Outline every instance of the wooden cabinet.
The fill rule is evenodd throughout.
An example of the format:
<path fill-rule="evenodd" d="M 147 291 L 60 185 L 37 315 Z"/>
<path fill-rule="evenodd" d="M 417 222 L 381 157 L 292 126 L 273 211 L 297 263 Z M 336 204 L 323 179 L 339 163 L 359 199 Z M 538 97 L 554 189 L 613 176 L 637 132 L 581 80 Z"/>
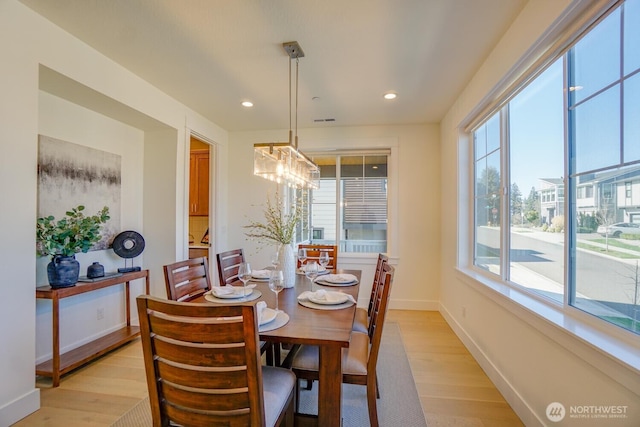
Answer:
<path fill-rule="evenodd" d="M 209 249 L 207 248 L 203 248 L 197 247 L 199 248 L 195 248 L 191 247 L 193 248 L 189 248 L 189 257 L 190 259 L 202 257 L 209 257 Z"/>
<path fill-rule="evenodd" d="M 86 283 L 78 282 L 75 286 L 63 288 L 53 289 L 49 286 L 36 287 L 36 298 L 52 300 L 52 359 L 42 362 L 36 366 L 36 374 L 51 377 L 53 381 L 53 387 L 58 387 L 62 375 L 118 347 L 135 339 L 140 333 L 139 326 L 131 326 L 130 300 L 130 294 L 129 289 L 130 281 L 145 278 L 145 293 L 149 294 L 150 287 L 148 270 L 125 273 L 119 276 L 98 281 Z M 125 285 L 126 326 L 60 355 L 59 304 L 61 299 L 121 284 Z"/>
<path fill-rule="evenodd" d="M 209 150 L 197 150 L 190 153 L 190 175 L 189 208 L 189 215 L 194 216 L 209 216 Z"/>

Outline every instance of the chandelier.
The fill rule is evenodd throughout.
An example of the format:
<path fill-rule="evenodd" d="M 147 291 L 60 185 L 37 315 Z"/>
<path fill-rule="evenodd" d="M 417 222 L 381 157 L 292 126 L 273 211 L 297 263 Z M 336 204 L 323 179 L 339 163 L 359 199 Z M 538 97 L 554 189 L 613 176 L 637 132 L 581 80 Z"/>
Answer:
<path fill-rule="evenodd" d="M 289 57 L 289 142 L 270 142 L 254 144 L 254 174 L 275 182 L 284 184 L 292 188 L 307 189 L 315 189 L 319 188 L 320 171 L 318 166 L 302 152 L 298 150 L 297 120 L 298 108 L 298 72 L 299 58 L 305 56 L 297 41 L 283 43 L 283 46 Z M 292 63 L 295 58 L 296 64 L 295 95 L 295 136 L 292 130 L 292 77 L 291 73 Z"/>

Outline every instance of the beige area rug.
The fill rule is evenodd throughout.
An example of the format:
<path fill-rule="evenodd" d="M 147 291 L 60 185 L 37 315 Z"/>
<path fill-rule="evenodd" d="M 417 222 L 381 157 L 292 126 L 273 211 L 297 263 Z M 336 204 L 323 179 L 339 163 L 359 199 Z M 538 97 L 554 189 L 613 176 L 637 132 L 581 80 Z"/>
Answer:
<path fill-rule="evenodd" d="M 387 322 L 384 327 L 383 336 L 378 363 L 378 373 L 381 397 L 378 403 L 378 415 L 381 426 L 423 427 L 427 426 L 399 330 L 398 324 L 391 322 Z M 343 384 L 343 427 L 359 427 L 368 426 L 369 422 L 365 386 Z M 144 427 L 152 425 L 148 399 L 146 397 L 111 426 L 114 427 Z M 302 388 L 301 395 L 300 412 L 313 414 L 317 413 L 317 383 L 315 383 L 313 389 L 309 391 Z"/>

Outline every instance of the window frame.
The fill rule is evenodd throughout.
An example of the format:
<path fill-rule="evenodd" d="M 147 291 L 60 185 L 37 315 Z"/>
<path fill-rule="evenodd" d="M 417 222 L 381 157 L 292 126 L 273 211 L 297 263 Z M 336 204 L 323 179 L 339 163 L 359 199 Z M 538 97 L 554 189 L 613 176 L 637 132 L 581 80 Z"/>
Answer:
<path fill-rule="evenodd" d="M 569 288 L 566 281 L 564 302 L 560 303 L 544 297 L 524 287 L 509 281 L 504 272 L 504 260 L 501 260 L 503 272 L 498 276 L 475 265 L 475 156 L 473 140 L 473 131 L 490 117 L 507 106 L 510 100 L 525 86 L 573 46 L 584 32 L 596 25 L 618 6 L 622 4 L 624 0 L 600 0 L 582 10 L 565 16 L 554 32 L 547 34 L 547 42 L 551 49 L 539 53 L 530 52 L 531 62 L 524 60 L 510 72 L 519 74 L 502 80 L 511 84 L 494 89 L 483 105 L 476 107 L 470 116 L 463 121 L 458 129 L 460 180 L 468 187 L 459 190 L 458 245 L 457 276 L 463 281 L 546 334 L 563 346 L 587 360 L 632 390 L 640 393 L 640 386 L 619 370 L 604 362 L 609 359 L 628 369 L 636 375 L 640 372 L 640 345 L 637 334 L 611 324 L 568 304 Z M 508 250 L 509 236 L 508 227 L 501 227 L 500 236 L 502 257 Z M 576 190 L 569 187 L 565 182 L 563 201 L 566 213 Z M 565 249 L 565 280 L 569 280 L 567 274 L 570 251 Z M 506 202 L 502 204 L 501 216 L 509 215 L 509 206 Z M 570 237 L 575 233 L 567 231 L 564 239 L 566 248 Z M 503 183 L 501 189 L 504 194 L 510 194 Z M 573 344 L 567 341 L 567 336 L 575 338 Z M 503 153 L 502 159 L 509 159 L 508 153 Z M 583 346 L 574 346 L 578 341 Z M 565 163 L 568 157 L 565 151 Z M 570 220 L 565 226 L 569 227 Z"/>
<path fill-rule="evenodd" d="M 391 167 L 392 152 L 392 148 L 379 148 L 375 149 L 331 150 L 331 152 L 315 151 L 309 151 L 307 155 L 312 159 L 316 156 L 321 157 L 331 156 L 336 158 L 335 189 L 336 198 L 335 203 L 335 211 L 336 231 L 335 244 L 341 247 L 344 228 L 344 223 L 342 219 L 342 215 L 341 206 L 344 196 L 342 189 L 341 159 L 345 157 L 360 156 L 364 157 L 371 156 L 385 156 L 387 172 L 386 175 L 386 213 L 387 217 L 386 228 L 386 249 L 385 253 L 390 253 L 391 237 L 390 239 L 391 219 L 391 178 L 392 172 L 395 168 Z M 311 201 L 312 197 L 309 197 L 308 222 L 310 229 L 314 230 L 319 228 L 314 225 L 312 219 L 313 210 Z M 363 252 L 341 251 L 341 255 L 346 254 L 365 256 L 370 256 L 379 252 Z M 311 240 L 307 239 L 296 243 L 306 243 Z M 308 235 L 313 241 L 313 233 L 308 233 Z"/>

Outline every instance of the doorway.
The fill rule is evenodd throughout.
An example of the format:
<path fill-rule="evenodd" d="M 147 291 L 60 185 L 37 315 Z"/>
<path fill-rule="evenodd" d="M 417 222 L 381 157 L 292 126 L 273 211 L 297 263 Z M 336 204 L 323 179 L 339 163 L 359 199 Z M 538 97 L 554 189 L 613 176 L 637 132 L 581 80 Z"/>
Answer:
<path fill-rule="evenodd" d="M 203 141 L 198 139 L 192 135 L 190 139 L 190 162 L 189 185 L 189 258 L 195 258 L 205 256 L 209 257 L 209 251 L 212 241 L 212 234 L 210 231 L 210 214 L 213 210 L 210 205 L 211 174 L 212 154 L 211 145 Z"/>

